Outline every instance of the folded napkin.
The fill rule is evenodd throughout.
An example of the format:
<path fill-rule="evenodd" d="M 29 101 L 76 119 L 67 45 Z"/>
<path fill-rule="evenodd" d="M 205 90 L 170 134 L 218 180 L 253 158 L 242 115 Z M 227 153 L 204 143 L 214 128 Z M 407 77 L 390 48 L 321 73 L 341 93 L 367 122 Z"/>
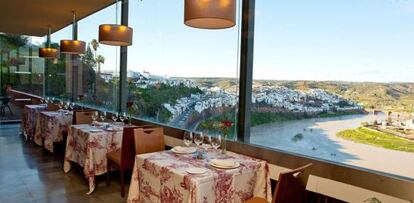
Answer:
<path fill-rule="evenodd" d="M 231 160 L 216 159 L 212 159 L 211 162 L 213 164 L 218 166 L 227 167 L 232 167 L 236 165 L 235 161 Z"/>
<path fill-rule="evenodd" d="M 178 152 L 182 152 L 189 153 L 194 151 L 194 147 L 187 147 L 177 146 L 173 148 L 174 150 L 174 151 Z"/>

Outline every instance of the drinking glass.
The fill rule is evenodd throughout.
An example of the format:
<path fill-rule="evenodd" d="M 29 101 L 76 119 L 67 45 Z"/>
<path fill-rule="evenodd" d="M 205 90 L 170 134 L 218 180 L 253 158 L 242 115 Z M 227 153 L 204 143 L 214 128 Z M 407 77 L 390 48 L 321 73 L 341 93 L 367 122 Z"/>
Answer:
<path fill-rule="evenodd" d="M 112 115 L 112 119 L 115 123 L 118 119 L 118 113 L 113 113 Z"/>
<path fill-rule="evenodd" d="M 205 149 L 203 150 L 208 150 L 210 148 L 211 144 L 211 136 L 209 135 L 205 135 L 203 136 L 203 140 L 202 147 Z"/>
<path fill-rule="evenodd" d="M 203 142 L 203 133 L 201 132 L 195 132 L 194 135 L 194 141 L 196 145 L 201 146 L 201 145 Z"/>
<path fill-rule="evenodd" d="M 64 103 L 61 99 L 61 101 L 59 101 L 58 105 L 59 109 L 62 109 L 64 105 Z"/>
<path fill-rule="evenodd" d="M 120 121 L 123 122 L 124 122 L 124 121 L 126 118 L 126 113 L 124 112 L 120 114 L 122 115 L 119 116 Z"/>
<path fill-rule="evenodd" d="M 193 140 L 193 136 L 192 132 L 190 132 L 186 131 L 185 133 L 184 131 L 184 136 L 183 138 L 184 144 L 188 147 L 192 144 Z"/>
<path fill-rule="evenodd" d="M 102 114 L 100 116 L 101 122 L 104 122 L 106 118 L 107 115 L 106 111 L 104 111 L 100 113 Z"/>
<path fill-rule="evenodd" d="M 98 122 L 97 121 L 98 116 L 98 112 L 96 111 L 94 111 L 92 115 L 93 124 L 94 123 Z"/>
<path fill-rule="evenodd" d="M 48 103 L 49 103 L 50 98 L 48 97 L 46 97 L 45 102 Z"/>
<path fill-rule="evenodd" d="M 211 145 L 216 151 L 221 145 L 221 135 L 216 135 L 212 137 L 211 138 Z"/>
<path fill-rule="evenodd" d="M 69 110 L 70 106 L 70 102 L 68 101 L 67 101 L 64 107 L 66 110 Z"/>
<path fill-rule="evenodd" d="M 74 110 L 75 104 L 74 102 L 69 102 L 69 106 L 70 110 Z"/>

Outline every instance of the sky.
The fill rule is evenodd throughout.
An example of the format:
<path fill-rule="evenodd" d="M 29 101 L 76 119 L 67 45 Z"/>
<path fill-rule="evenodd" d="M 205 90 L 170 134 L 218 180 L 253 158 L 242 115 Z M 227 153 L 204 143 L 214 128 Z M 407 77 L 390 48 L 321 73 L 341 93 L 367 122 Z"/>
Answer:
<path fill-rule="evenodd" d="M 330 80 L 392 82 L 414 82 L 414 0 L 257 0 L 256 5 L 253 79 L 298 80 Z M 130 0 L 129 24 L 134 30 L 133 45 L 128 48 L 128 70 L 147 71 L 159 75 L 186 77 L 238 77 L 239 22 L 232 29 L 218 30 L 201 30 L 188 27 L 183 24 L 184 0 Z M 89 42 L 98 36 L 98 24 L 116 23 L 115 4 L 79 22 L 79 39 Z M 108 71 L 119 70 L 117 66 L 119 53 L 116 47 L 101 45 L 97 53 L 107 58 L 101 69 Z M 52 41 L 71 37 L 71 29 L 69 27 L 52 34 Z"/>

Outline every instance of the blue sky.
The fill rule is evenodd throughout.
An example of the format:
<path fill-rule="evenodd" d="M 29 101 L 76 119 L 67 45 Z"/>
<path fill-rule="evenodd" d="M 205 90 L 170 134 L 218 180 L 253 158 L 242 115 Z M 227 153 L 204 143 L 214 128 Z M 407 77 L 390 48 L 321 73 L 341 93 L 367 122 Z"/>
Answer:
<path fill-rule="evenodd" d="M 401 81 L 414 83 L 414 1 L 409 0 L 257 0 L 256 5 L 254 72 L 254 79 L 325 80 L 367 81 L 390 82 Z M 130 15 L 129 24 L 134 30 L 134 45 L 129 47 L 128 68 L 132 70 L 147 71 L 156 74 L 172 76 L 193 77 L 237 77 L 237 54 L 239 22 L 235 28 L 223 30 L 200 30 L 188 27 L 183 24 L 183 0 L 144 1 L 130 0 Z M 89 42 L 98 35 L 98 24 L 115 23 L 115 6 L 112 6 L 79 22 L 79 39 Z M 117 48 L 101 45 L 99 53 L 105 56 L 104 70 L 116 70 Z M 52 35 L 53 42 L 70 36 L 70 27 Z"/>

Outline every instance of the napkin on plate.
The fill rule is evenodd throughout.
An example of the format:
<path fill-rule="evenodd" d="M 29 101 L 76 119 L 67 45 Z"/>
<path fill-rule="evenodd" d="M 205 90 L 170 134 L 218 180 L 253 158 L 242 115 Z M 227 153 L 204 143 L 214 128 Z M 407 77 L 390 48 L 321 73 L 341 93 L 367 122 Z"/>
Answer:
<path fill-rule="evenodd" d="M 218 166 L 227 167 L 232 167 L 236 165 L 235 161 L 231 160 L 216 159 L 212 159 L 211 162 L 213 164 Z"/>
<path fill-rule="evenodd" d="M 175 149 L 173 150 L 177 152 L 190 153 L 194 151 L 194 148 L 192 147 L 187 147 L 177 146 L 172 149 Z"/>

